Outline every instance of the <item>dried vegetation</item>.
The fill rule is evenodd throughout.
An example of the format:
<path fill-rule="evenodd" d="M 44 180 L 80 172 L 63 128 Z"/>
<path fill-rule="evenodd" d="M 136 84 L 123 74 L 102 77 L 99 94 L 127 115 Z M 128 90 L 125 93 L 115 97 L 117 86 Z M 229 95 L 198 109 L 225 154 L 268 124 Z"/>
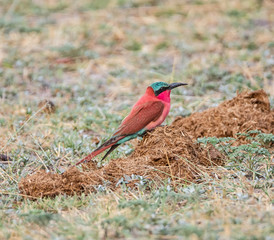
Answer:
<path fill-rule="evenodd" d="M 71 195 L 76 194 L 87 193 L 96 190 L 97 186 L 106 183 L 113 189 L 117 188 L 119 180 L 126 175 L 140 175 L 157 182 L 162 181 L 168 178 L 172 179 L 173 185 L 191 182 L 197 182 L 203 174 L 214 172 L 214 166 L 224 165 L 224 156 L 216 149 L 212 146 L 205 148 L 194 142 L 196 138 L 213 136 L 222 137 L 237 137 L 237 132 L 244 132 L 251 129 L 255 129 L 267 133 L 274 133 L 274 111 L 270 111 L 270 105 L 266 93 L 262 90 L 242 93 L 233 99 L 222 103 L 217 108 L 212 108 L 200 113 L 195 113 L 188 117 L 184 118 L 177 118 L 170 126 L 160 127 L 145 136 L 143 140 L 139 143 L 134 152 L 129 157 L 111 160 L 108 164 L 103 167 L 98 169 L 94 162 L 85 164 L 83 173 L 74 167 L 69 169 L 62 175 L 40 171 L 22 180 L 19 185 L 20 189 L 24 194 L 35 197 L 55 196 L 59 194 L 66 194 Z M 239 138 L 235 143 L 240 144 L 247 140 Z M 129 183 L 130 187 L 134 186 L 134 181 Z"/>

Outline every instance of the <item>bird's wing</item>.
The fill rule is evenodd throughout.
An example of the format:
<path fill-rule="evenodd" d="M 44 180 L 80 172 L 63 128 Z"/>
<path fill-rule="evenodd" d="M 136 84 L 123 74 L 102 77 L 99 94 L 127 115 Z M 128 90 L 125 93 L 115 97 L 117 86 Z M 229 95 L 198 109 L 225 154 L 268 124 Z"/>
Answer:
<path fill-rule="evenodd" d="M 111 147 L 111 151 L 117 146 L 117 142 L 122 139 L 129 135 L 134 134 L 143 129 L 150 123 L 156 121 L 160 117 L 162 113 L 164 108 L 164 104 L 159 101 L 149 101 L 145 103 L 134 107 L 130 114 L 125 118 L 118 129 L 109 140 L 104 143 L 91 153 L 76 164 L 78 165 L 85 161 L 89 161 L 90 160 L 102 152 Z"/>
<path fill-rule="evenodd" d="M 113 137 L 130 135 L 136 133 L 144 128 L 151 122 L 153 122 L 157 120 L 161 115 L 164 109 L 164 105 L 162 102 L 158 101 L 149 101 L 145 103 L 137 106 L 133 109 L 133 110 L 123 121 L 116 132 L 113 135 Z"/>

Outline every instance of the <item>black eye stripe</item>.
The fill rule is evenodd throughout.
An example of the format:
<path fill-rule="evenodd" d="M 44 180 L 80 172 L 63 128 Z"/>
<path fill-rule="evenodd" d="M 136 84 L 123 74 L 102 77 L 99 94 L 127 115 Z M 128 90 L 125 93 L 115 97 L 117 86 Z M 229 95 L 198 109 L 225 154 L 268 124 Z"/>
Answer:
<path fill-rule="evenodd" d="M 168 89 L 170 87 L 166 86 L 167 87 L 164 86 L 162 87 L 156 91 L 154 92 L 157 97 L 160 93 L 161 93 Z"/>

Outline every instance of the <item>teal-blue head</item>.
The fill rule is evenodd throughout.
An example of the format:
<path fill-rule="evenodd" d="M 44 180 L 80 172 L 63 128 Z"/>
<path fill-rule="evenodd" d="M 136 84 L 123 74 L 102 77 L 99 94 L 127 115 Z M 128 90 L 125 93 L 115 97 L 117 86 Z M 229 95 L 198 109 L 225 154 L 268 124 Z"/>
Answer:
<path fill-rule="evenodd" d="M 173 83 L 169 84 L 164 82 L 156 82 L 154 83 L 153 83 L 149 86 L 153 89 L 155 96 L 157 96 L 163 92 L 168 91 L 166 90 L 171 90 L 175 88 L 180 86 L 187 85 L 186 83 Z"/>

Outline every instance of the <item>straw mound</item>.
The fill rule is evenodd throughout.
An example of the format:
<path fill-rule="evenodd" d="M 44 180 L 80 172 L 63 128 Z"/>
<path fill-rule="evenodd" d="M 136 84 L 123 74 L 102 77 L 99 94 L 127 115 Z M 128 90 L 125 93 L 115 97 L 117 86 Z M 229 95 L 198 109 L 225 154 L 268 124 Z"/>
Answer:
<path fill-rule="evenodd" d="M 200 137 L 232 137 L 237 138 L 237 133 L 252 130 L 260 130 L 265 133 L 274 133 L 274 111 L 270 109 L 270 104 L 266 93 L 262 89 L 257 91 L 240 93 L 239 95 L 231 100 L 221 103 L 218 107 L 212 108 L 200 113 L 195 113 L 186 118 L 178 117 L 172 124 L 184 130 L 193 138 L 196 139 Z M 238 139 L 238 144 L 245 142 L 244 138 Z"/>
<path fill-rule="evenodd" d="M 122 177 L 134 175 L 140 175 L 158 182 L 169 177 L 171 178 L 174 184 L 198 180 L 202 172 L 207 171 L 206 167 L 211 166 L 222 165 L 224 156 L 213 147 L 211 146 L 206 149 L 193 142 L 183 131 L 176 131 L 174 126 L 158 127 L 155 131 L 147 134 L 139 144 L 134 152 L 129 157 L 112 160 L 105 166 L 98 169 L 92 161 L 84 165 L 82 173 L 75 167 L 69 169 L 63 175 L 48 173 L 42 170 L 21 180 L 19 185 L 20 191 L 27 195 L 34 197 L 43 197 L 48 196 L 52 197 L 61 194 L 65 194 L 69 195 L 91 192 L 95 190 L 95 187 L 101 184 L 106 184 L 113 189 L 118 188 L 117 183 Z M 128 183 L 133 187 L 136 180 Z"/>
<path fill-rule="evenodd" d="M 273 133 L 274 129 L 274 112 L 270 110 L 270 105 L 266 93 L 262 90 L 258 91 L 239 94 L 236 98 L 224 102 L 217 107 L 209 109 L 201 113 L 194 113 L 190 117 L 184 118 L 179 117 L 170 126 L 160 127 L 151 132 L 147 133 L 143 139 L 138 145 L 133 153 L 129 157 L 112 160 L 105 166 L 98 169 L 93 161 L 83 165 L 83 172 L 74 167 L 66 171 L 63 175 L 48 173 L 42 170 L 21 180 L 19 184 L 19 188 L 22 193 L 34 197 L 43 197 L 47 196 L 51 197 L 61 194 L 71 195 L 95 191 L 97 186 L 101 184 L 107 184 L 110 188 L 114 189 L 118 188 L 117 184 L 119 180 L 126 175 L 140 175 L 158 182 L 170 178 L 174 185 L 190 181 L 198 181 L 205 172 L 210 174 L 211 166 L 222 165 L 225 157 L 213 147 L 203 148 L 193 141 L 188 135 L 194 138 L 206 136 L 227 137 L 236 137 L 236 133 L 254 129 L 258 129 L 264 132 Z M 128 185 L 133 187 L 136 180 L 129 181 Z"/>

